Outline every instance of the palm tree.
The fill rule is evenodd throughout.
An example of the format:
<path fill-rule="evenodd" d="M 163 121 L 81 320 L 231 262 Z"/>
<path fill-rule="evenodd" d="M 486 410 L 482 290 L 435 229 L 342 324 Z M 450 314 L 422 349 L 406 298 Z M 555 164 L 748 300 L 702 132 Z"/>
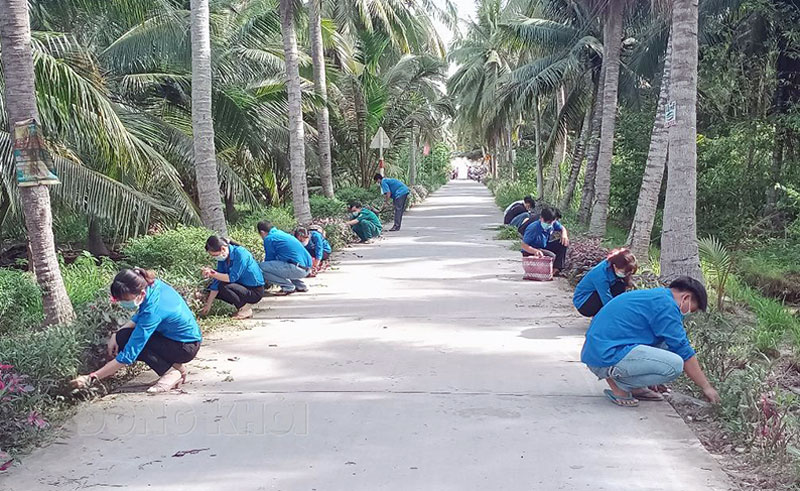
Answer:
<path fill-rule="evenodd" d="M 612 0 L 607 3 L 603 38 L 604 48 L 603 62 L 605 75 L 602 93 L 602 109 L 600 143 L 595 180 L 594 201 L 588 234 L 598 237 L 605 236 L 610 188 L 610 178 L 616 117 L 620 69 L 620 57 L 622 38 L 623 13 L 626 1 L 622 0 Z"/>
<path fill-rule="evenodd" d="M 5 84 L 5 107 L 11 133 L 16 123 L 38 118 L 35 93 L 35 81 L 31 43 L 31 33 L 27 0 L 1 0 L 0 5 L 4 14 L 0 17 L 0 43 Z M 70 321 L 74 316 L 74 312 L 65 288 L 56 254 L 52 225 L 50 196 L 47 186 L 20 187 L 19 193 L 25 219 L 35 274 L 42 292 L 46 326 Z"/>
<path fill-rule="evenodd" d="M 661 189 L 662 181 L 668 157 L 668 129 L 665 125 L 665 111 L 669 96 L 670 72 L 672 50 L 671 39 L 668 43 L 665 57 L 658 102 L 651 137 L 647 160 L 635 214 L 627 242 L 632 252 L 638 257 L 644 258 L 648 257 L 651 235 Z"/>
<path fill-rule="evenodd" d="M 669 94 L 676 104 L 676 123 L 669 128 L 669 147 L 668 172 L 661 244 L 661 275 L 668 279 L 681 275 L 688 275 L 702 282 L 703 278 L 700 266 L 696 227 L 696 199 L 697 129 L 696 122 L 698 43 L 698 0 L 674 0 L 672 18 L 672 56 Z"/>
<path fill-rule="evenodd" d="M 285 60 L 288 100 L 289 138 L 290 166 L 293 205 L 295 217 L 299 223 L 304 224 L 311 221 L 311 216 L 306 177 L 305 158 L 305 135 L 303 121 L 302 94 L 298 55 L 297 41 L 294 23 L 294 7 L 293 0 L 280 0 L 279 4 Z"/>
<path fill-rule="evenodd" d="M 316 112 L 319 165 L 320 178 L 322 185 L 323 194 L 331 199 L 334 195 L 331 160 L 331 142 L 327 96 L 326 68 L 323 48 L 321 16 L 321 0 L 309 0 L 309 20 L 310 38 L 315 90 L 317 95 L 321 100 Z"/>
<path fill-rule="evenodd" d="M 192 58 L 192 121 L 197 192 L 201 216 L 206 226 L 222 235 L 227 235 L 227 227 L 221 201 L 214 143 L 214 128 L 212 116 L 212 92 L 209 0 L 191 0 L 191 36 Z"/>

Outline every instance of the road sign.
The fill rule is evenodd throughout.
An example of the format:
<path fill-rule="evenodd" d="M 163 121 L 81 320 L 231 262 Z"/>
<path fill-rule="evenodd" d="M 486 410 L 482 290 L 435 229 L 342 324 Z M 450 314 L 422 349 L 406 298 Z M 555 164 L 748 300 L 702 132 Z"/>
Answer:
<path fill-rule="evenodd" d="M 670 127 L 675 125 L 676 119 L 676 101 L 670 101 L 665 108 L 665 127 Z"/>
<path fill-rule="evenodd" d="M 391 142 L 388 137 L 385 131 L 381 126 L 377 131 L 370 144 L 370 148 L 374 149 L 378 149 L 391 148 Z"/>

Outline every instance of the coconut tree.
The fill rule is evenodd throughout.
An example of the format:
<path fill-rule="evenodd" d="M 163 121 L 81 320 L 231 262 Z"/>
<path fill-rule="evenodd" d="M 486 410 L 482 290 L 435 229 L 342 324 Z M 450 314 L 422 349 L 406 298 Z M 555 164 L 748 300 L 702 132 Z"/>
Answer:
<path fill-rule="evenodd" d="M 605 75 L 602 90 L 602 112 L 600 130 L 600 144 L 595 179 L 594 200 L 588 234 L 598 237 L 605 236 L 610 189 L 610 180 L 617 106 L 619 83 L 623 17 L 626 0 L 608 1 L 605 11 L 603 42 L 604 49 L 603 62 Z"/>
<path fill-rule="evenodd" d="M 214 144 L 214 126 L 212 116 L 212 92 L 209 0 L 191 0 L 191 37 L 192 59 L 192 122 L 197 193 L 201 217 L 207 227 L 223 235 L 227 235 L 227 226 L 223 212 L 217 171 L 216 154 Z"/>
<path fill-rule="evenodd" d="M 0 18 L 0 45 L 5 85 L 5 106 L 9 128 L 12 133 L 15 123 L 31 119 L 38 120 L 35 92 L 35 81 L 31 43 L 31 33 L 27 0 L 2 0 L 0 4 L 3 14 Z M 35 274 L 42 292 L 46 326 L 70 321 L 75 315 L 65 288 L 57 259 L 52 228 L 52 213 L 48 187 L 40 185 L 20 188 L 19 193 L 27 230 Z"/>
<path fill-rule="evenodd" d="M 309 27 L 315 91 L 321 102 L 316 111 L 319 166 L 320 177 L 322 185 L 323 195 L 333 198 L 334 192 L 331 162 L 331 142 L 327 96 L 326 68 L 323 47 L 321 13 L 321 0 L 309 0 Z"/>
<path fill-rule="evenodd" d="M 302 93 L 299 69 L 298 51 L 294 17 L 295 13 L 293 0 L 280 0 L 279 7 L 285 60 L 288 102 L 289 137 L 290 169 L 292 192 L 292 199 L 295 217 L 299 223 L 307 223 L 311 221 L 311 215 L 306 177 L 305 154 L 305 134 L 303 122 Z"/>
<path fill-rule="evenodd" d="M 672 15 L 672 52 L 669 90 L 676 107 L 676 123 L 669 128 L 669 147 L 668 170 L 661 245 L 661 275 L 667 279 L 682 275 L 687 275 L 702 281 L 696 231 L 697 135 L 696 110 L 697 95 L 698 33 L 698 0 L 674 0 Z"/>

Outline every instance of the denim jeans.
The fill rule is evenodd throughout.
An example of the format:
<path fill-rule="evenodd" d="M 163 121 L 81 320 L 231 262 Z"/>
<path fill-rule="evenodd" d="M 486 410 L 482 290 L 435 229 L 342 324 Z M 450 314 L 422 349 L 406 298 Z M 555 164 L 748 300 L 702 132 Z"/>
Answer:
<path fill-rule="evenodd" d="M 307 291 L 307 287 L 301 279 L 308 276 L 310 272 L 310 268 L 306 269 L 294 264 L 276 260 L 261 262 L 259 265 L 264 275 L 265 280 L 270 284 L 278 285 L 284 292 L 301 291 Z"/>
<path fill-rule="evenodd" d="M 621 360 L 615 366 L 607 367 L 588 367 L 591 371 L 601 379 L 611 378 L 621 389 L 629 392 L 639 388 L 668 383 L 678 378 L 683 370 L 684 361 L 680 356 L 665 349 L 644 345 L 637 345 Z"/>
<path fill-rule="evenodd" d="M 509 225 L 514 227 L 517 228 L 521 225 L 524 220 L 530 218 L 530 215 L 531 216 L 529 212 L 523 212 L 514 217 L 509 224 Z"/>
<path fill-rule="evenodd" d="M 393 199 L 394 209 L 394 224 L 393 229 L 398 230 L 401 228 L 403 215 L 405 210 L 408 197 L 407 193 L 406 195 Z"/>

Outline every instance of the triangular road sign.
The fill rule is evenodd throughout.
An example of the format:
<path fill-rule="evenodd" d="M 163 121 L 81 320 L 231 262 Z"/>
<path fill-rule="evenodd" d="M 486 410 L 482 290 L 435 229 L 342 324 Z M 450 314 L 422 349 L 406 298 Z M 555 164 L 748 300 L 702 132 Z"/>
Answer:
<path fill-rule="evenodd" d="M 391 148 L 391 143 L 385 131 L 381 126 L 377 131 L 370 144 L 370 148 L 374 149 Z"/>

